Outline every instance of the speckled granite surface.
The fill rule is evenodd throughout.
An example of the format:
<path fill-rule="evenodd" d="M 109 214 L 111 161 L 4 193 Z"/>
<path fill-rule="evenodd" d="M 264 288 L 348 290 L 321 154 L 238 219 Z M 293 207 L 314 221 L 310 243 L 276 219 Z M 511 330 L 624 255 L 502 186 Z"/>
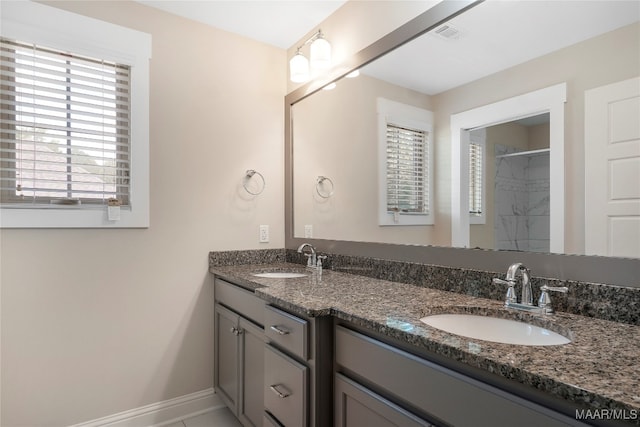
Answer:
<path fill-rule="evenodd" d="M 560 398 L 596 409 L 617 409 L 640 414 L 640 326 L 632 325 L 564 313 L 547 316 L 528 314 L 505 309 L 501 302 L 427 287 L 376 279 L 364 276 L 325 270 L 321 275 L 313 274 L 297 279 L 271 279 L 254 277 L 254 273 L 269 271 L 291 271 L 306 272 L 305 268 L 297 264 L 278 263 L 261 265 L 211 266 L 211 272 L 255 291 L 261 298 L 295 312 L 311 316 L 331 315 L 463 363 L 530 386 Z M 429 314 L 443 312 L 477 312 L 510 318 L 517 316 L 570 337 L 574 341 L 564 346 L 532 347 L 493 343 L 449 334 L 421 323 L 419 319 Z M 637 418 L 633 423 L 640 424 Z"/>
<path fill-rule="evenodd" d="M 507 266 L 500 272 L 482 271 L 425 264 L 411 263 L 360 257 L 331 254 L 324 265 L 333 270 L 396 282 L 411 284 L 483 298 L 503 301 L 506 293 L 506 288 L 491 283 L 494 277 L 504 278 Z M 539 288 L 544 284 L 551 286 L 565 286 L 569 288 L 568 294 L 552 294 L 553 305 L 555 310 L 584 316 L 640 325 L 640 287 L 634 288 L 592 283 L 536 277 L 535 271 L 532 271 L 532 286 L 536 299 L 539 294 Z M 304 265 L 304 257 L 292 250 L 286 250 L 286 261 Z M 520 289 L 516 288 L 517 294 L 520 295 Z"/>
<path fill-rule="evenodd" d="M 243 264 L 262 264 L 284 262 L 286 261 L 286 249 L 258 249 L 256 250 L 246 250 L 224 251 L 213 251 L 209 253 L 209 265 L 213 266 L 238 265 Z"/>

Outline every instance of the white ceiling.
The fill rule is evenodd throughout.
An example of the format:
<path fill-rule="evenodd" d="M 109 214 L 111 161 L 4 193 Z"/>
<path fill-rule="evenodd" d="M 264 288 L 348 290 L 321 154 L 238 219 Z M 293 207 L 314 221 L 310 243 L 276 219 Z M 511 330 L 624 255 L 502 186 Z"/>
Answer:
<path fill-rule="evenodd" d="M 345 3 L 345 0 L 192 0 L 136 0 L 140 3 L 224 30 L 251 38 L 283 49 L 289 48 Z"/>

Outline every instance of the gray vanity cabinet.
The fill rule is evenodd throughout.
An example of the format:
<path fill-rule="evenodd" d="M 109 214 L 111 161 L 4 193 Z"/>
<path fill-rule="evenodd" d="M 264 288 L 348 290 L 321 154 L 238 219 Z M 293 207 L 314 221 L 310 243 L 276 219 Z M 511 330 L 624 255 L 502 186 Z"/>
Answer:
<path fill-rule="evenodd" d="M 261 426 L 263 422 L 264 405 L 262 392 L 264 372 L 264 329 L 261 324 L 264 302 L 250 292 L 224 281 L 217 279 L 215 285 L 216 302 L 215 307 L 215 345 L 214 386 L 223 401 L 242 423 L 245 426 Z"/>
<path fill-rule="evenodd" d="M 329 316 L 311 318 L 293 314 L 273 305 L 268 305 L 253 292 L 216 276 L 215 281 L 215 339 L 214 386 L 223 401 L 245 426 L 323 427 L 332 425 L 332 372 L 333 342 L 332 337 L 333 322 Z"/>
<path fill-rule="evenodd" d="M 472 426 L 491 426 L 514 425 L 525 427 L 581 426 L 585 425 L 572 418 L 462 374 L 378 340 L 359 331 L 336 324 L 335 333 L 335 425 L 345 427 L 365 425 L 372 420 L 380 420 L 378 425 L 397 425 L 428 426 L 430 422 L 437 425 Z"/>

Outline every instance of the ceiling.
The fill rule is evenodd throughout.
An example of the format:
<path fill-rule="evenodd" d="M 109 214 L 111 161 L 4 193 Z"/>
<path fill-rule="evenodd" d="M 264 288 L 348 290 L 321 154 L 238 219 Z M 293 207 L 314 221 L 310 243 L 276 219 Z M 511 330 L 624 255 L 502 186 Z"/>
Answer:
<path fill-rule="evenodd" d="M 138 2 L 177 15 L 284 49 L 288 49 L 346 2 L 346 0 L 196 0 L 135 0 Z"/>
<path fill-rule="evenodd" d="M 458 34 L 450 39 L 436 36 L 434 31 L 422 36 L 366 66 L 360 71 L 365 74 L 430 95 L 434 95 L 563 48 L 630 24 L 640 20 L 640 0 L 615 1 L 607 0 L 550 0 L 508 1 L 488 0 L 445 23 L 458 30 Z"/>

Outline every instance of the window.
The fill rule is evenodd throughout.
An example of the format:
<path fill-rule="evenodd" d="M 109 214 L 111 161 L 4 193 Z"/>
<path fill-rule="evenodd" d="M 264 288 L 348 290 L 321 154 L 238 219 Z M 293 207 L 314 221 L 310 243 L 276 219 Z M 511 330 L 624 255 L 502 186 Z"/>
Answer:
<path fill-rule="evenodd" d="M 129 206 L 129 172 L 130 168 L 129 107 L 130 79 L 129 66 L 80 56 L 21 42 L 0 39 L 2 96 L 0 103 L 1 122 L 0 167 L 0 201 L 5 205 L 59 204 L 64 205 L 106 204 L 108 199 L 115 199 L 123 206 Z"/>
<path fill-rule="evenodd" d="M 428 177 L 426 173 L 428 161 L 426 144 L 428 135 L 425 131 L 405 128 L 391 124 L 387 124 L 386 172 L 387 176 L 387 212 L 428 214 L 429 210 Z"/>
<path fill-rule="evenodd" d="M 1 91 L 0 108 L 0 224 L 3 228 L 46 227 L 148 227 L 148 134 L 149 61 L 151 50 L 150 35 L 32 2 L 8 2 L 3 8 L 0 42 Z M 120 220 L 110 220 L 107 214 L 108 200 L 115 200 L 121 205 Z"/>
<path fill-rule="evenodd" d="M 433 218 L 431 202 L 432 186 L 432 142 L 432 113 L 426 110 L 379 98 L 378 98 L 380 162 L 380 196 L 379 225 L 418 225 L 433 224 Z"/>
<path fill-rule="evenodd" d="M 469 211 L 471 224 L 483 224 L 486 222 L 484 182 L 485 158 L 486 128 L 470 131 L 469 154 Z"/>

